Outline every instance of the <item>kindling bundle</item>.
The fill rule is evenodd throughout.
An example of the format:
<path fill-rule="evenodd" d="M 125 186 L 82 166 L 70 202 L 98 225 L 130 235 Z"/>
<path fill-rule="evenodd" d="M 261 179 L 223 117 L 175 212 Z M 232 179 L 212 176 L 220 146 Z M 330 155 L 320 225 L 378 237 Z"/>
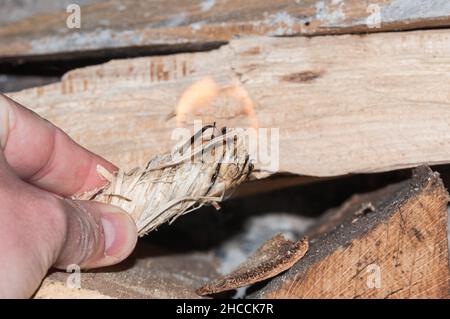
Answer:
<path fill-rule="evenodd" d="M 156 156 L 149 161 L 145 167 L 138 167 L 126 172 L 120 169 L 114 174 L 109 173 L 105 168 L 99 166 L 96 171 L 110 182 L 104 187 L 80 195 L 76 199 L 88 199 L 119 206 L 130 214 L 136 223 L 140 236 L 145 235 L 167 221 L 172 222 L 179 216 L 197 209 L 206 204 L 210 204 L 218 208 L 218 204 L 230 190 L 245 180 L 251 173 L 253 166 L 250 160 L 244 137 L 240 135 L 238 131 L 224 129 L 218 130 L 214 125 L 204 126 L 200 132 L 196 132 L 186 144 L 175 148 L 172 152 Z"/>

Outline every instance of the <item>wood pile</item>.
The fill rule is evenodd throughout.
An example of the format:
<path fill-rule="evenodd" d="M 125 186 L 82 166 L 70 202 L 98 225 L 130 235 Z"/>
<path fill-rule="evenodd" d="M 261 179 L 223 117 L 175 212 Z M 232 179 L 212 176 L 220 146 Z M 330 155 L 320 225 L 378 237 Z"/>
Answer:
<path fill-rule="evenodd" d="M 234 288 L 250 298 L 449 298 L 449 275 L 447 218 L 450 149 L 450 4 L 444 1 L 370 0 L 245 1 L 179 1 L 81 0 L 82 29 L 67 29 L 66 1 L 56 5 L 44 0 L 38 9 L 26 1 L 20 6 L 8 5 L 18 16 L 15 20 L 0 13 L 0 71 L 11 97 L 59 126 L 78 142 L 126 170 L 145 165 L 150 158 L 170 151 L 174 145 L 172 133 L 176 127 L 192 130 L 194 119 L 216 126 L 266 128 L 280 140 L 270 151 L 279 153 L 274 164 L 256 162 L 252 180 L 240 186 L 232 199 L 223 203 L 222 212 L 201 211 L 182 218 L 141 240 L 136 253 L 121 265 L 82 275 L 82 289 L 67 288 L 68 273 L 51 272 L 36 294 L 37 298 L 79 297 L 122 298 L 192 298 L 233 294 Z M 248 227 L 238 229 L 230 224 L 271 212 L 275 217 L 257 225 L 254 237 Z M 189 94 L 200 83 L 207 96 L 190 103 Z M 231 260 L 221 258 L 234 246 L 237 252 Z M 245 204 L 253 197 L 265 207 Z M 196 228 L 195 238 L 179 239 Z M 61 69 L 51 73 L 52 65 Z M 189 108 L 198 101 L 201 107 Z"/>

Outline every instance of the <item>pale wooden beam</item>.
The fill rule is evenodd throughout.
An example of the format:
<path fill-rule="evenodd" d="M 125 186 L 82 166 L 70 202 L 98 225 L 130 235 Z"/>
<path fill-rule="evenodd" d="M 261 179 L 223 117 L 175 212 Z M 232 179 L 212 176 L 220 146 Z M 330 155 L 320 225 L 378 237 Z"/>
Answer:
<path fill-rule="evenodd" d="M 202 119 L 204 124 L 218 122 L 219 126 L 247 126 L 253 123 L 242 112 L 240 98 L 223 95 L 188 118 L 188 124 L 177 123 L 175 113 L 177 103 L 184 91 L 194 83 L 206 77 L 213 78 L 219 86 L 236 85 L 252 99 L 259 127 L 278 128 L 280 140 L 278 171 L 319 177 L 392 170 L 424 164 L 450 163 L 450 108 L 448 88 L 450 81 L 450 30 L 434 30 L 402 33 L 380 33 L 364 36 L 349 35 L 306 38 L 251 38 L 234 41 L 218 50 L 199 53 L 149 57 L 114 61 L 105 64 L 74 70 L 66 74 L 61 82 L 10 94 L 14 98 L 60 126 L 78 142 L 125 168 L 143 165 L 154 155 L 166 151 L 176 144 L 171 139 L 172 130 L 179 124 L 187 125 L 193 131 L 191 119 Z"/>

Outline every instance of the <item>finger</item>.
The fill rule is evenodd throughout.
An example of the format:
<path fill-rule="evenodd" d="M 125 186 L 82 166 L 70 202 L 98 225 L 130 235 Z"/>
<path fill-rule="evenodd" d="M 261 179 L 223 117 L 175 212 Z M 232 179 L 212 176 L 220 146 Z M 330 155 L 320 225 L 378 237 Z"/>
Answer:
<path fill-rule="evenodd" d="M 8 163 L 19 177 L 39 187 L 64 196 L 69 196 L 81 193 L 104 185 L 106 181 L 96 173 L 97 165 L 101 165 L 112 172 L 117 169 L 114 165 L 80 146 L 61 130 L 39 116 L 5 96 L 0 94 L 0 140 L 3 151 Z"/>
<path fill-rule="evenodd" d="M 67 265 L 76 264 L 83 268 L 90 268 L 110 265 L 119 262 L 128 256 L 136 245 L 137 233 L 136 226 L 128 214 L 116 207 L 93 202 L 73 201 L 61 198 L 24 182 L 6 169 L 0 155 L 0 215 L 0 297 L 28 297 L 36 290 L 49 268 L 53 265 L 64 269 Z"/>

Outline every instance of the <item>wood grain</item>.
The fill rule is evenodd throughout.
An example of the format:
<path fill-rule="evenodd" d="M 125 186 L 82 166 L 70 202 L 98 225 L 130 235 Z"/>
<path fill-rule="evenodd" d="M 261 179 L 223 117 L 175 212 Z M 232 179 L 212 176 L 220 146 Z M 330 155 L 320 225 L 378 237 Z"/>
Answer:
<path fill-rule="evenodd" d="M 228 274 L 219 276 L 210 282 L 196 290 L 199 295 L 203 296 L 231 290 L 250 285 L 274 277 L 290 268 L 304 256 L 308 249 L 308 242 L 306 238 L 298 241 L 293 241 L 286 239 L 280 232 L 259 247 L 258 249 L 234 270 Z"/>
<path fill-rule="evenodd" d="M 403 33 L 380 33 L 364 36 L 350 35 L 307 38 L 252 38 L 236 40 L 218 50 L 208 52 L 151 57 L 112 61 L 106 64 L 74 70 L 66 74 L 61 82 L 10 94 L 15 99 L 61 127 L 78 142 L 114 162 L 125 169 L 143 165 L 155 154 L 165 152 L 176 144 L 170 135 L 178 124 L 174 114 L 177 103 L 183 92 L 194 83 L 206 77 L 212 78 L 220 85 L 235 85 L 243 90 L 253 102 L 259 128 L 279 128 L 279 166 L 276 171 L 315 176 L 333 176 L 351 173 L 385 171 L 425 164 L 450 163 L 450 97 L 448 87 L 450 80 L 450 30 L 434 30 Z M 192 119 L 202 119 L 204 124 L 216 121 L 219 126 L 241 127 L 250 125 L 248 118 L 242 114 L 238 97 L 222 96 L 200 110 L 184 124 L 193 133 Z"/>
<path fill-rule="evenodd" d="M 166 250 L 158 246 L 152 245 L 140 240 L 134 253 L 124 262 L 118 265 L 98 270 L 80 272 L 80 287 L 75 286 L 76 282 L 74 271 L 54 271 L 47 276 L 33 297 L 39 299 L 80 299 L 93 298 L 97 299 L 114 298 L 122 299 L 163 298 L 186 298 L 191 299 L 200 297 L 195 293 L 195 289 L 218 275 L 216 268 L 216 261 L 210 254 L 193 252 L 181 254 Z"/>
<path fill-rule="evenodd" d="M 64 10 L 57 12 L 38 12 L 32 16 L 23 15 L 23 19 L 0 27 L 0 59 L 4 60 L 22 58 L 22 59 L 103 55 L 106 50 L 120 50 L 127 49 L 128 55 L 143 49 L 145 53 L 155 52 L 207 48 L 234 38 L 255 35 L 286 36 L 375 32 L 391 30 L 405 30 L 446 26 L 450 26 L 450 3 L 445 0 L 424 1 L 420 0 L 312 0 L 295 1 L 291 0 L 268 1 L 252 0 L 245 1 L 235 0 L 198 0 L 194 1 L 182 0 L 156 0 L 148 1 L 126 0 L 111 0 L 109 1 L 83 1 L 81 9 L 82 25 L 80 29 L 68 29 L 65 22 L 69 14 Z M 12 15 L 13 8 L 5 7 L 5 14 Z M 31 12 L 36 11 L 33 5 L 28 3 Z M 52 4 L 49 8 L 63 8 Z"/>
<path fill-rule="evenodd" d="M 448 298 L 449 288 L 449 275 L 447 229 L 447 205 L 449 197 L 437 173 L 432 173 L 429 169 L 420 168 L 411 180 L 368 194 L 353 197 L 339 209 L 329 212 L 318 225 L 307 253 L 298 263 L 285 274 L 275 279 L 254 296 L 262 298 Z M 362 212 L 360 209 L 370 202 L 373 209 Z"/>

